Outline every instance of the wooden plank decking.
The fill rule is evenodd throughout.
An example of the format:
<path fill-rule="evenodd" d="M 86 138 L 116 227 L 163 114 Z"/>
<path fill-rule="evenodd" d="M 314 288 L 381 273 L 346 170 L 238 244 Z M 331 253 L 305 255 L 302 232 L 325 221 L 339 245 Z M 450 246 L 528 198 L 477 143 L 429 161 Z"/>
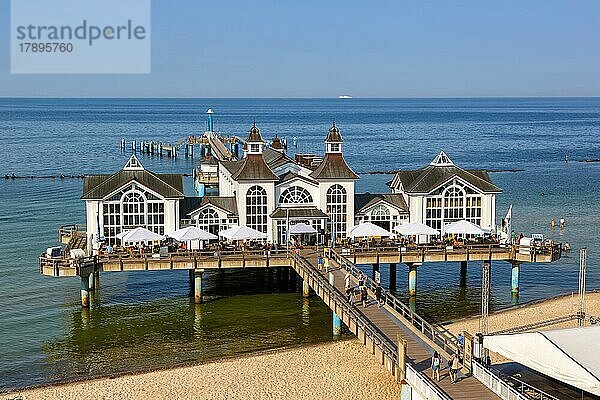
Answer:
<path fill-rule="evenodd" d="M 400 337 L 407 341 L 407 356 L 410 362 L 418 371 L 431 376 L 430 359 L 434 349 L 425 342 L 424 338 L 418 336 L 414 330 L 402 326 L 402 321 L 384 308 L 377 308 L 374 298 L 370 295 L 369 299 L 370 303 L 365 309 L 357 303 L 356 308 L 370 321 L 390 340 L 394 342 Z M 498 396 L 473 377 L 464 377 L 456 384 L 451 384 L 447 368 L 441 371 L 441 381 L 435 384 L 453 399 L 498 399 Z M 337 266 L 333 271 L 335 286 L 340 292 L 344 293 L 344 278 L 345 272 Z M 315 267 L 318 255 L 316 251 L 306 251 L 301 255 Z M 324 272 L 319 272 L 324 276 Z"/>

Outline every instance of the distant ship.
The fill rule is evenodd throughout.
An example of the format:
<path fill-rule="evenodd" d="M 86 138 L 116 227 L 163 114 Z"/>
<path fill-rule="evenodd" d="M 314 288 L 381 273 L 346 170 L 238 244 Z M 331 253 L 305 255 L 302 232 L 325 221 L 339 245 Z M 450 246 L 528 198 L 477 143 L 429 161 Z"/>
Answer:
<path fill-rule="evenodd" d="M 337 99 L 351 99 L 352 97 L 353 96 L 345 95 L 341 95 L 337 97 L 339 98 Z"/>

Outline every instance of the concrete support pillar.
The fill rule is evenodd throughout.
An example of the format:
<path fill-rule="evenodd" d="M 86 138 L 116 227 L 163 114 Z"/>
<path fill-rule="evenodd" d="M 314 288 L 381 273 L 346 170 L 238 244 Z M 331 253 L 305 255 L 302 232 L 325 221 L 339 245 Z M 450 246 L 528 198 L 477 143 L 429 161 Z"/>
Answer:
<path fill-rule="evenodd" d="M 397 265 L 396 263 L 392 263 L 390 264 L 389 265 L 389 289 L 391 293 L 395 293 L 396 292 L 397 272 Z"/>
<path fill-rule="evenodd" d="M 513 262 L 512 264 L 511 273 L 511 291 L 514 295 L 519 293 L 519 285 L 520 269 L 521 263 L 517 262 Z"/>
<path fill-rule="evenodd" d="M 204 270 L 194 270 L 194 285 L 195 303 L 199 304 L 202 303 L 202 277 Z"/>
<path fill-rule="evenodd" d="M 90 291 L 94 291 L 95 289 L 95 273 L 91 273 L 88 278 L 88 287 Z"/>
<path fill-rule="evenodd" d="M 88 308 L 90 305 L 90 295 L 89 280 L 90 280 L 89 276 L 81 276 L 81 299 L 82 307 Z"/>
<path fill-rule="evenodd" d="M 334 311 L 333 313 L 333 334 L 334 336 L 338 336 L 341 334 L 342 324 L 341 320 Z M 329 271 L 329 282 L 333 287 L 335 284 L 335 277 L 333 273 Z"/>
<path fill-rule="evenodd" d="M 417 266 L 414 264 L 408 264 L 409 269 L 408 280 L 409 286 L 409 296 L 414 296 L 416 295 L 417 285 Z"/>
<path fill-rule="evenodd" d="M 303 297 L 307 298 L 308 297 L 310 296 L 310 287 L 307 281 L 305 280 L 303 280 Z"/>
<path fill-rule="evenodd" d="M 461 261 L 460 264 L 460 279 L 459 286 L 462 287 L 466 287 L 467 285 L 467 274 L 468 262 L 466 261 Z"/>
<path fill-rule="evenodd" d="M 339 336 L 341 335 L 342 327 L 342 322 L 335 312 L 333 312 L 333 335 L 335 336 Z"/>

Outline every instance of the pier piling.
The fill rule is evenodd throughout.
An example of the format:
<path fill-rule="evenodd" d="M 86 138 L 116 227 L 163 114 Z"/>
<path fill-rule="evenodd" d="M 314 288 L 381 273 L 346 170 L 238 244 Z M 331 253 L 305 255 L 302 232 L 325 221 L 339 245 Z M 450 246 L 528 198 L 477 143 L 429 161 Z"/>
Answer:
<path fill-rule="evenodd" d="M 519 291 L 519 285 L 520 269 L 521 263 L 519 262 L 512 262 L 511 275 L 511 292 L 516 295 Z"/>
<path fill-rule="evenodd" d="M 467 274 L 468 262 L 466 261 L 461 261 L 460 264 L 460 277 L 459 286 L 462 287 L 466 287 L 467 285 Z"/>
<path fill-rule="evenodd" d="M 202 303 L 202 277 L 204 270 L 194 270 L 194 281 L 195 303 L 198 304 Z"/>
<path fill-rule="evenodd" d="M 397 272 L 397 264 L 395 263 L 390 263 L 389 266 L 389 289 L 391 293 L 395 293 L 396 292 Z"/>
<path fill-rule="evenodd" d="M 305 280 L 303 280 L 303 297 L 307 298 L 308 297 L 310 296 L 310 287 L 307 281 Z"/>
<path fill-rule="evenodd" d="M 341 334 L 342 328 L 342 324 L 341 320 L 338 315 L 334 312 L 333 313 L 332 312 L 333 316 L 332 322 L 333 328 L 333 335 L 336 336 L 340 336 Z M 329 283 L 333 286 L 335 286 L 335 277 L 333 273 L 334 272 L 329 272 Z"/>
<path fill-rule="evenodd" d="M 379 270 L 379 265 L 378 263 L 374 263 L 373 265 L 372 263 L 372 279 L 375 280 L 376 280 L 376 272 L 380 271 Z"/>
<path fill-rule="evenodd" d="M 91 307 L 90 306 L 90 299 L 89 276 L 81 276 L 81 299 L 82 307 L 87 308 Z"/>
<path fill-rule="evenodd" d="M 416 296 L 417 278 L 417 268 L 416 264 L 410 263 L 411 264 L 407 264 L 409 268 L 408 280 L 409 292 L 409 296 Z"/>
<path fill-rule="evenodd" d="M 95 273 L 90 273 L 88 280 L 88 287 L 90 291 L 94 291 L 95 289 Z"/>

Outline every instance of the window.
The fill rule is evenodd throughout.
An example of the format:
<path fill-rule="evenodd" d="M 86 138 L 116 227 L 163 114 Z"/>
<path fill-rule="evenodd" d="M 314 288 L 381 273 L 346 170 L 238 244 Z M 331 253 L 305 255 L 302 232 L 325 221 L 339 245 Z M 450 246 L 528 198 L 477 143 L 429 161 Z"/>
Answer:
<path fill-rule="evenodd" d="M 452 182 L 430 194 L 426 201 L 426 224 L 435 229 L 442 230 L 444 225 L 459 220 L 464 219 L 481 226 L 481 195 L 454 178 Z"/>
<path fill-rule="evenodd" d="M 370 214 L 370 219 L 372 223 L 381 227 L 387 230 L 390 230 L 390 225 L 391 215 L 389 208 L 381 204 L 373 208 Z"/>
<path fill-rule="evenodd" d="M 255 153 L 259 153 L 260 149 L 259 144 L 251 144 L 250 147 L 250 152 Z"/>
<path fill-rule="evenodd" d="M 198 218 L 198 227 L 213 234 L 218 235 L 219 229 L 219 218 L 218 214 L 214 209 L 210 208 L 205 208 L 199 213 Z"/>
<path fill-rule="evenodd" d="M 103 204 L 103 234 L 107 243 L 112 245 L 116 245 L 116 235 L 121 232 L 121 219 L 120 204 Z"/>
<path fill-rule="evenodd" d="M 266 233 L 267 231 L 267 194 L 265 189 L 257 185 L 248 189 L 246 197 L 246 225 L 261 232 Z"/>
<path fill-rule="evenodd" d="M 312 197 L 309 192 L 305 189 L 296 185 L 285 190 L 281 195 L 279 199 L 279 204 L 287 204 L 291 205 L 296 204 L 303 204 L 312 203 L 313 201 Z"/>
<path fill-rule="evenodd" d="M 155 195 L 140 187 L 134 183 L 127 188 L 112 195 L 103 201 L 102 210 L 102 225 L 101 229 L 107 243 L 113 245 L 117 244 L 116 235 L 123 231 L 137 227 L 144 227 L 160 235 L 164 235 L 165 231 L 165 202 Z"/>
<path fill-rule="evenodd" d="M 464 200 L 465 196 L 463 190 L 456 186 L 451 186 L 453 187 L 448 188 L 444 194 L 444 223 L 446 224 L 455 221 L 460 220 L 464 218 Z"/>
<path fill-rule="evenodd" d="M 340 238 L 345 237 L 346 233 L 347 207 L 347 192 L 341 185 L 337 184 L 330 187 L 327 192 L 326 199 L 327 213 L 330 218 L 328 225 L 331 235 L 331 237 Z"/>
<path fill-rule="evenodd" d="M 338 143 L 332 143 L 331 145 L 330 143 L 331 152 L 340 152 L 340 144 Z"/>
<path fill-rule="evenodd" d="M 129 228 L 134 228 L 140 226 L 145 225 L 145 200 L 142 194 L 136 191 L 131 191 L 124 195 L 122 202 L 123 210 L 123 226 Z"/>

